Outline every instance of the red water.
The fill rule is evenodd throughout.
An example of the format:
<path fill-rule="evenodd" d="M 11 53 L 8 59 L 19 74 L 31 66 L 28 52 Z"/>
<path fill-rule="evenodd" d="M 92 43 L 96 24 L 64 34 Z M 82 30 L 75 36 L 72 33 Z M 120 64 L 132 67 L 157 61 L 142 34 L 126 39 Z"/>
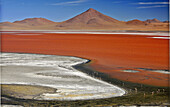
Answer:
<path fill-rule="evenodd" d="M 167 74 L 158 73 L 145 70 L 141 70 L 137 68 L 161 69 L 168 69 L 169 65 L 168 61 L 169 57 L 169 46 L 168 39 L 161 39 L 147 38 L 151 36 L 141 35 L 106 34 L 64 34 L 42 33 L 35 34 L 33 33 L 19 33 L 4 33 L 1 35 L 2 47 L 1 52 L 14 52 L 33 53 L 37 53 L 54 55 L 58 55 L 75 56 L 84 58 L 92 60 L 92 64 L 91 62 L 90 65 L 95 70 L 109 74 L 112 78 L 116 78 L 121 80 L 133 82 L 158 86 L 168 86 L 169 79 L 168 78 L 169 75 Z M 135 69 L 141 72 L 135 73 L 123 72 L 124 69 Z"/>

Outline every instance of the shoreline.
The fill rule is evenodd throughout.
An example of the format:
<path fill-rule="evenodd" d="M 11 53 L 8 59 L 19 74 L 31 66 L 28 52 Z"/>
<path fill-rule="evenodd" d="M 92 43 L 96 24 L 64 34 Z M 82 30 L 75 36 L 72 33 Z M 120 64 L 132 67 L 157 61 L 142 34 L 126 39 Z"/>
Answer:
<path fill-rule="evenodd" d="M 73 66 L 76 70 L 77 69 L 82 72 L 86 73 L 91 76 L 97 78 L 101 79 L 101 80 L 105 81 L 114 85 L 118 85 L 116 86 L 124 88 L 127 92 L 129 89 L 135 90 L 136 87 L 144 88 L 145 87 L 150 88 L 154 87 L 152 88 L 169 88 L 169 85 L 168 87 L 164 86 L 166 87 L 162 86 L 158 86 L 143 84 L 137 83 L 126 81 L 121 80 L 114 78 L 111 77 L 107 74 L 91 69 L 88 65 L 90 63 L 83 63 L 85 64 L 80 64 Z M 139 89 L 139 91 L 146 91 L 143 89 Z M 168 71 L 167 73 L 169 73 Z"/>
<path fill-rule="evenodd" d="M 119 85 L 115 85 L 118 86 L 124 89 L 124 90 L 129 91 L 129 92 L 122 96 L 109 98 L 94 99 L 80 100 L 61 101 L 59 100 L 44 100 L 28 99 L 26 100 L 22 99 L 14 98 L 7 96 L 6 97 L 12 100 L 10 103 L 7 103 L 8 104 L 12 104 L 23 105 L 23 106 L 25 105 L 29 106 L 33 104 L 38 105 L 36 104 L 42 102 L 43 105 L 53 105 L 54 101 L 57 104 L 61 104 L 63 107 L 62 103 L 63 104 L 66 106 L 72 105 L 76 102 L 77 106 L 79 105 L 79 101 L 81 105 L 81 103 L 85 103 L 90 105 L 94 103 L 100 104 L 101 103 L 102 105 L 106 104 L 101 102 L 109 101 L 111 104 L 109 105 L 127 105 L 128 107 L 129 103 L 131 105 L 135 105 L 137 104 L 133 103 L 126 101 L 127 98 L 130 98 L 134 96 L 135 99 L 138 95 L 141 99 L 139 100 L 144 100 L 142 94 L 143 92 L 147 94 L 145 95 L 150 95 L 151 92 L 156 91 L 159 89 L 165 89 L 167 92 L 169 88 L 166 89 L 165 87 L 160 87 L 148 86 L 147 84 L 145 88 L 145 85 L 142 85 L 142 88 L 140 84 L 138 86 L 138 91 L 139 91 L 137 94 L 133 88 L 137 87 L 135 83 L 135 87 L 131 87 L 132 85 L 129 86 L 132 88 L 130 88 L 126 86 L 130 84 L 126 84 L 125 82 L 124 86 L 120 83 Z M 147 102 L 143 104 L 139 103 L 138 105 L 166 105 L 169 103 L 165 104 L 163 104 L 167 101 L 164 101 L 165 99 L 163 100 L 162 101 L 155 103 L 154 103 L 153 104 L 151 99 L 150 101 L 152 102 Z M 83 69 L 87 67 L 83 65 L 87 65 L 92 62 L 89 59 L 87 62 L 83 64 L 79 64 L 75 66 L 72 67 L 77 68 L 77 66 L 81 67 L 81 69 Z M 89 76 L 88 70 L 86 68 L 86 72 Z M 112 82 L 106 81 L 108 82 L 111 84 L 113 84 L 113 81 L 110 81 Z M 126 103 L 121 103 L 119 103 L 123 101 L 124 102 L 124 99 Z M 94 75 L 91 77 L 95 77 Z M 94 72 L 91 68 L 90 70 L 92 70 Z M 133 90 L 128 90 L 131 89 Z M 159 103 L 162 102 L 164 103 Z M 6 104 L 6 103 L 2 103 L 5 104 Z M 23 54 L 22 52 L 21 54 Z M 81 72 L 83 72 L 82 70 Z M 103 78 L 102 80 L 104 80 Z M 41 85 L 40 87 L 42 87 Z M 152 99 L 154 98 L 150 98 Z M 131 101 L 133 102 L 133 100 Z M 154 100 L 153 101 L 154 102 Z"/>
<path fill-rule="evenodd" d="M 117 93 L 113 95 L 114 96 L 110 95 L 108 96 L 107 93 L 112 92 L 110 89 L 110 88 L 112 89 L 112 88 L 115 89 L 115 91 L 117 90 L 117 91 L 120 90 L 121 93 L 120 92 L 121 96 L 125 94 L 125 92 L 123 92 L 124 89 L 121 89 L 119 87 L 115 86 L 113 84 L 110 84 L 104 81 L 102 81 L 91 77 L 89 76 L 84 75 L 83 73 L 80 73 L 79 71 L 77 72 L 78 74 L 76 74 L 76 75 L 83 76 L 81 78 L 85 78 L 92 82 L 92 83 L 94 84 L 94 88 L 96 87 L 97 88 L 97 90 L 95 89 L 95 90 L 93 89 L 93 87 L 90 86 L 88 86 L 88 88 L 92 88 L 92 90 L 91 89 L 89 90 L 90 89 L 86 90 L 86 87 L 81 86 L 81 83 L 80 83 L 80 86 L 77 84 L 78 87 L 77 87 L 78 89 L 76 89 L 79 92 L 78 90 L 82 91 L 81 90 L 84 90 L 85 89 L 87 92 L 85 92 L 85 93 L 83 92 L 86 97 L 86 93 L 88 93 L 88 91 L 91 93 L 91 91 L 92 91 L 93 94 L 93 91 L 92 90 L 94 90 L 94 95 L 93 96 L 91 95 L 89 96 L 89 98 L 87 98 L 85 97 L 83 98 L 83 94 L 82 94 L 82 98 L 78 97 L 79 99 L 82 99 L 82 100 L 89 100 L 89 99 L 100 99 L 100 98 L 109 98 L 109 97 L 114 97 L 115 96 L 116 97 L 116 96 L 119 96 L 119 93 Z M 34 83 L 34 84 L 28 82 L 28 83 L 25 83 L 25 82 L 17 82 L 17 84 L 22 84 L 22 85 L 40 85 L 40 86 L 48 86 L 48 87 L 56 88 L 57 90 L 61 90 L 61 93 L 62 93 L 62 91 L 64 91 L 65 89 L 64 89 L 64 86 L 62 86 L 60 87 L 60 85 L 59 86 L 60 88 L 57 88 L 58 87 L 58 85 L 57 86 L 51 85 L 50 84 L 48 85 L 47 84 L 46 85 L 45 84 L 44 85 L 42 83 Z M 37 74 L 35 78 L 37 78 L 38 75 L 38 78 L 46 78 L 48 80 L 48 74 L 50 77 L 49 79 L 51 78 L 51 75 L 53 80 L 53 76 L 52 75 L 54 74 L 50 74 L 51 71 L 51 69 L 49 73 L 46 73 L 45 72 L 44 73 L 42 72 L 42 73 Z M 41 96 L 43 99 L 46 99 L 46 100 L 58 100 L 54 98 L 54 99 L 52 98 L 52 99 L 50 99 L 50 97 L 51 95 L 53 96 L 52 94 L 51 95 L 47 93 L 42 96 Z M 11 81 L 11 82 L 9 81 L 9 82 L 6 82 L 4 80 L 2 81 L 2 84 L 16 84 L 15 80 L 16 81 L 15 78 L 14 78 L 14 81 Z M 99 87 L 95 85 L 96 82 L 97 84 L 103 84 L 103 87 L 105 87 L 105 89 L 104 89 L 103 92 L 98 90 L 98 88 L 100 89 L 101 88 L 102 89 L 102 87 Z M 62 69 L 68 69 L 68 70 L 72 68 L 69 68 L 69 66 L 65 66 L 65 65 L 60 66 L 58 65 L 59 67 L 61 67 Z M 67 87 L 67 88 L 65 87 L 66 89 L 68 89 L 68 92 L 69 92 L 69 89 L 70 91 L 72 90 L 72 91 L 74 91 L 74 86 L 72 87 L 69 86 L 69 87 Z M 68 96 L 68 99 L 66 98 L 66 99 L 64 98 L 64 96 L 63 97 L 64 99 L 63 100 L 77 100 L 77 98 L 75 97 L 75 99 L 74 99 L 74 97 L 73 98 L 72 97 L 69 98 Z M 31 74 L 31 75 L 29 74 L 29 75 L 27 75 L 27 69 L 25 68 L 26 71 L 26 74 L 24 74 L 24 75 L 26 75 L 30 77 L 31 76 L 31 78 L 33 79 L 34 75 Z M 42 57 L 46 57 L 49 56 L 49 59 L 50 57 L 55 57 L 55 55 L 48 55 L 46 56 L 46 55 L 42 55 Z M 5 66 L 2 63 L 3 69 L 7 69 L 3 67 L 7 66 L 8 69 L 7 70 L 9 69 L 10 66 L 9 66 L 10 64 L 9 65 L 5 65 Z M 74 62 L 75 63 L 70 65 L 70 67 L 71 67 L 77 64 L 77 62 Z M 66 85 L 67 81 L 65 81 L 61 79 L 60 81 L 63 81 L 64 84 L 63 85 L 65 84 Z M 101 94 L 101 96 L 100 95 L 97 95 L 97 93 L 99 93 L 99 92 L 103 93 L 103 95 Z M 86 83 L 83 82 L 84 83 L 83 85 L 89 85 Z M 46 66 L 53 67 L 51 65 L 48 65 L 48 64 Z M 20 69 L 16 65 L 15 68 Z M 75 79 L 75 83 L 77 81 L 76 78 L 79 79 L 76 77 Z M 89 60 L 86 60 L 86 63 L 89 62 Z M 75 74 L 71 74 L 71 75 L 69 74 L 68 77 L 69 75 L 71 76 L 71 75 L 75 75 Z M 54 75 L 54 79 L 56 78 L 55 75 Z M 96 93 L 97 96 L 95 97 L 95 93 Z M 85 63 L 85 62 L 81 62 L 81 65 L 82 63 Z M 49 98 L 46 99 L 46 97 L 48 97 L 49 96 Z M 22 66 L 26 66 L 22 64 Z M 5 77 L 1 79 L 5 79 Z M 106 94 L 104 94 L 105 92 L 106 91 Z M 10 53 L 10 54 L 13 54 L 13 53 Z M 22 55 L 25 55 L 25 54 L 22 54 Z M 56 57 L 59 57 L 59 56 L 56 56 Z M 60 56 L 60 57 L 63 57 L 63 56 Z M 70 57 L 70 58 L 73 58 L 73 57 Z M 84 60 L 84 59 L 81 59 L 81 60 Z M 52 71 L 52 73 L 55 71 Z M 20 75 L 23 75 L 23 74 L 20 74 Z M 95 83 L 93 83 L 93 80 Z M 97 92 L 95 92 L 95 90 L 96 90 Z M 79 96 L 79 95 L 76 95 L 76 96 Z M 21 56 L 21 54 L 19 54 Z M 17 58 L 17 56 L 15 56 Z M 18 60 L 20 62 L 19 59 Z M 27 66 L 29 66 L 28 64 Z M 70 76 L 69 78 L 71 78 Z M 60 99 L 58 99 L 59 101 Z M 28 57 L 29 55 L 27 56 Z M 18 71 L 17 72 L 15 71 L 17 73 Z M 73 73 L 75 72 L 76 73 L 75 71 Z M 15 77 L 15 74 L 14 77 Z M 114 93 L 114 90 L 113 90 Z M 9 53 L 8 54 L 9 55 Z M 38 65 L 38 66 L 40 66 Z M 41 65 L 41 66 L 43 66 Z M 24 69 L 22 68 L 22 69 Z M 5 70 L 5 71 L 7 71 Z M 24 77 L 26 77 L 24 76 Z M 63 89 L 62 88 L 63 87 Z M 109 87 L 111 87 L 109 88 Z M 106 90 L 104 91 L 104 90 Z M 67 93 L 67 91 L 66 92 Z M 122 94 L 122 93 L 124 93 Z M 6 53 L 7 54 L 7 53 Z M 35 54 L 34 54 L 35 55 Z M 41 56 L 41 55 L 40 55 Z M 8 57 L 8 56 L 7 56 Z M 38 58 L 38 57 L 37 57 Z M 68 58 L 68 57 L 67 57 Z M 28 60 L 27 60 L 28 61 Z M 51 62 L 50 62 L 51 63 Z M 79 64 L 79 63 L 78 63 Z M 9 66 L 9 67 L 8 66 Z M 64 67 L 65 66 L 65 67 Z M 14 69 L 13 69 L 14 70 Z M 39 71 L 40 72 L 40 71 Z M 69 73 L 69 72 L 68 72 Z M 79 73 L 78 72 L 79 72 Z M 49 75 L 50 74 L 50 75 Z M 62 76 L 61 76 L 62 77 Z M 74 80 L 74 79 L 73 80 Z M 4 81 L 4 82 L 3 82 Z M 62 85 L 62 84 L 61 84 Z M 69 85 L 69 84 L 68 84 Z M 71 84 L 70 84 L 71 85 Z M 74 85 L 74 84 L 73 84 Z M 102 86 L 102 85 L 101 85 Z M 69 88 L 70 87 L 70 88 Z M 98 87 L 98 88 L 97 88 Z M 108 88 L 108 89 L 107 89 Z M 91 90 L 91 91 L 90 91 Z M 98 91 L 97 90 L 98 90 Z M 110 90 L 110 91 L 109 90 Z M 108 91 L 108 92 L 107 92 Z M 65 92 L 64 92 L 65 93 Z M 55 94 L 55 93 L 54 94 Z M 69 94 L 69 93 L 68 93 Z M 71 93 L 70 94 L 71 94 Z M 80 95 L 81 95 L 81 94 Z M 87 95 L 88 95 L 88 94 Z M 44 96 L 45 95 L 45 96 Z M 54 95 L 55 96 L 55 95 Z M 58 96 L 58 95 L 57 96 Z M 73 96 L 74 96 L 74 95 Z M 98 96 L 98 97 L 97 97 Z M 99 97 L 100 96 L 100 97 Z M 57 98 L 57 97 L 56 97 Z M 91 98 L 92 97 L 92 98 Z M 85 98 L 85 99 L 84 98 Z"/>
<path fill-rule="evenodd" d="M 153 35 L 162 36 L 168 36 L 169 38 L 169 32 L 167 31 L 117 31 L 107 30 L 109 31 L 105 30 L 1 30 L 0 32 L 5 33 L 23 33 L 21 32 L 26 33 L 50 33 L 65 34 L 109 34 L 107 35 L 112 34 L 118 34 L 133 35 L 142 35 L 155 36 Z"/>
<path fill-rule="evenodd" d="M 157 31 L 153 30 L 148 31 L 136 30 L 83 30 L 79 29 L 81 30 L 74 29 L 76 30 L 72 29 L 74 30 L 47 30 L 49 29 L 45 30 L 46 29 L 40 30 L 42 29 L 38 30 L 39 29 L 35 30 L 23 30 L 9 29 L 10 30 L 6 29 L 0 29 L 0 33 L 2 30 L 2 32 L 9 31 L 41 31 L 39 32 L 46 31 L 54 31 L 54 32 L 58 31 L 71 32 L 75 32 L 76 31 L 85 32 L 83 31 L 88 32 L 136 32 L 134 33 L 139 32 L 170 32 L 168 31 L 163 31 L 159 30 L 161 31 L 155 30 Z"/>

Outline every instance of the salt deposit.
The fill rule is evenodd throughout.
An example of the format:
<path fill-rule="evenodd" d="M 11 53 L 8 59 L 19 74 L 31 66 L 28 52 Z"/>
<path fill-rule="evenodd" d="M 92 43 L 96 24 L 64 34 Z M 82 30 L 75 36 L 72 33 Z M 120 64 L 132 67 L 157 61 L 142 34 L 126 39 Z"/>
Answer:
<path fill-rule="evenodd" d="M 93 78 L 86 74 L 77 70 L 72 67 L 74 65 L 85 63 L 89 60 L 75 57 L 62 56 L 48 55 L 29 54 L 7 53 L 3 53 L 2 52 L 1 57 L 2 75 L 1 83 L 4 84 L 22 84 L 31 85 L 46 86 L 58 89 L 56 93 L 44 93 L 34 99 L 39 99 L 39 100 L 43 99 L 48 100 L 77 100 L 96 99 L 105 98 L 116 97 L 121 96 L 125 94 L 125 90 L 123 89 L 103 81 L 98 79 Z"/>

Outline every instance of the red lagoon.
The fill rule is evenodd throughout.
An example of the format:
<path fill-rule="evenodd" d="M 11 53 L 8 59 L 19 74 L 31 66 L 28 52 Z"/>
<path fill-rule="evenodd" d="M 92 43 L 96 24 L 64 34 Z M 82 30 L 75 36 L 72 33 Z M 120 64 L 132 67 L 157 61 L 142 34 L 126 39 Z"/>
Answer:
<path fill-rule="evenodd" d="M 97 71 L 102 72 L 108 74 L 112 77 L 120 80 L 127 81 L 135 83 L 139 83 L 157 86 L 168 86 L 169 78 L 168 79 L 169 74 L 165 74 L 157 72 L 153 72 L 147 69 L 160 70 L 169 70 L 169 65 L 168 61 L 169 57 L 169 46 L 168 39 L 160 39 L 150 38 L 154 36 L 142 35 L 118 34 L 70 34 L 48 33 L 23 33 L 15 32 L 7 33 L 3 32 L 1 36 L 1 42 L 2 46 L 1 51 L 4 52 L 8 52 L 31 53 L 35 53 L 55 55 L 75 56 L 84 58 L 92 61 L 89 66 Z M 129 72 L 125 72 L 122 70 L 135 70 L 140 71 L 135 73 Z M 147 68 L 145 69 L 139 69 L 141 68 Z"/>

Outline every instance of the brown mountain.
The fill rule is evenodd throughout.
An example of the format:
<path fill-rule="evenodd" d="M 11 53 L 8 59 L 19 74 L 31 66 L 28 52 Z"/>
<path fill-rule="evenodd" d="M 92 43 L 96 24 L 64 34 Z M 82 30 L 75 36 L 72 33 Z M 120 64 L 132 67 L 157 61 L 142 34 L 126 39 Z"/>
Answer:
<path fill-rule="evenodd" d="M 153 19 L 149 19 L 144 22 L 151 23 L 160 23 L 162 22 L 155 18 Z"/>
<path fill-rule="evenodd" d="M 99 26 L 103 25 L 101 26 L 109 25 L 118 24 L 122 23 L 122 22 L 115 19 L 111 17 L 105 15 L 101 13 L 94 9 L 91 8 L 86 11 L 82 13 L 81 14 L 74 17 L 61 23 L 62 24 L 56 25 L 59 27 L 76 26 Z"/>
<path fill-rule="evenodd" d="M 57 23 L 44 18 L 29 18 L 19 21 L 12 22 L 15 24 L 19 24 L 33 26 L 37 26 L 50 24 L 54 24 Z"/>
<path fill-rule="evenodd" d="M 4 22 L 0 23 L 0 25 L 7 26 L 12 25 L 12 23 L 7 21 L 8 22 Z"/>
<path fill-rule="evenodd" d="M 9 29 L 7 28 L 11 29 L 12 27 L 12 29 L 19 28 L 24 28 L 22 27 L 27 28 L 30 26 L 18 24 L 17 23 L 5 22 L 1 22 L 0 25 L 1 28 L 5 28 Z"/>
<path fill-rule="evenodd" d="M 127 25 L 137 25 L 135 26 L 140 25 L 147 25 L 147 23 L 136 19 L 126 22 Z"/>
<path fill-rule="evenodd" d="M 167 21 L 162 22 L 164 23 L 169 23 L 168 19 Z"/>
<path fill-rule="evenodd" d="M 94 9 L 91 8 L 86 11 L 70 19 L 63 22 L 54 22 L 44 18 L 28 18 L 20 21 L 16 21 L 12 23 L 10 22 L 4 22 L 0 23 L 0 25 L 1 29 L 10 30 L 131 30 L 150 31 L 168 31 L 169 23 L 160 23 L 160 21 L 156 19 L 151 19 L 144 21 L 137 20 L 137 19 L 126 22 L 117 20 L 113 18 L 103 14 Z"/>

